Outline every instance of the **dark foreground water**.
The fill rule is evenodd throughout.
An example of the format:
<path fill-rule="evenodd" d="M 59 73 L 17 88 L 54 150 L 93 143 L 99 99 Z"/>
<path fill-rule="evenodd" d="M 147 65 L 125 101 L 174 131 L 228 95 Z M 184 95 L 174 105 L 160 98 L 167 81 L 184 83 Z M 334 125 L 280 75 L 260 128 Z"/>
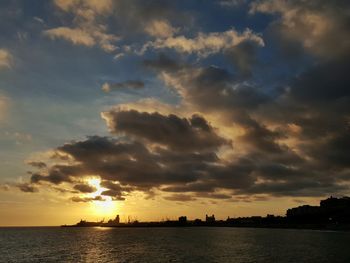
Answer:
<path fill-rule="evenodd" d="M 197 228 L 0 228 L 0 262 L 151 262 L 233 262 L 237 263 L 252 262 L 282 263 L 287 262 L 313 262 L 317 263 L 328 262 L 350 262 L 350 232 L 335 232 L 304 230 L 263 229 L 239 228 L 211 228 L 199 227 Z"/>

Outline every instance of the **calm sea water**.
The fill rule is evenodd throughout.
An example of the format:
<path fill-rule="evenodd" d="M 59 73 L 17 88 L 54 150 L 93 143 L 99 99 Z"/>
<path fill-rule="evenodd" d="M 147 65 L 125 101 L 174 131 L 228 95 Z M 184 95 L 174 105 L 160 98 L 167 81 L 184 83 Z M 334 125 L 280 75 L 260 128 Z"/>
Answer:
<path fill-rule="evenodd" d="M 232 262 L 236 263 L 253 262 L 283 263 L 288 262 L 313 262 L 317 263 L 328 262 L 335 262 L 350 263 L 350 232 L 336 232 L 301 230 L 230 228 L 211 228 L 199 227 L 197 228 L 0 228 L 0 262 L 151 262 Z"/>

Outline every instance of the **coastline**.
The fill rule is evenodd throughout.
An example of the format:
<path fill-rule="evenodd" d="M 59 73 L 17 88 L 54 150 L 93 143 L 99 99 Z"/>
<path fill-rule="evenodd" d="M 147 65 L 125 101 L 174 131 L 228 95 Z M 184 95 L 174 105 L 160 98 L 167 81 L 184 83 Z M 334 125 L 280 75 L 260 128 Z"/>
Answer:
<path fill-rule="evenodd" d="M 191 228 L 195 227 L 226 228 L 254 228 L 277 229 L 283 229 L 306 230 L 313 230 L 336 231 L 343 231 L 350 232 L 350 224 L 234 224 L 202 224 L 198 225 L 192 224 L 176 224 L 175 221 L 172 223 L 148 222 L 134 223 L 122 223 L 114 225 L 100 225 L 92 226 L 66 225 L 62 225 L 59 227 L 68 228 L 89 228 L 93 227 L 112 228 Z"/>

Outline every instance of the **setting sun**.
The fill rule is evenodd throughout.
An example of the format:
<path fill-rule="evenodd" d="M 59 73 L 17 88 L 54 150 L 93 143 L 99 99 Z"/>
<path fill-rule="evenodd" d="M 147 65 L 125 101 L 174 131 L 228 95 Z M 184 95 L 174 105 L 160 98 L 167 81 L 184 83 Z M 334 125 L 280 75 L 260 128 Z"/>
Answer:
<path fill-rule="evenodd" d="M 87 183 L 91 186 L 95 187 L 98 190 L 92 194 L 94 194 L 94 196 L 101 194 L 104 189 L 100 186 L 101 181 L 100 178 L 91 178 L 87 180 Z"/>
<path fill-rule="evenodd" d="M 107 218 L 105 219 L 114 217 L 117 211 L 117 209 L 116 202 L 111 199 L 113 198 L 109 197 L 106 197 L 106 200 L 102 201 L 92 201 L 91 206 L 95 215 L 105 217 Z"/>
<path fill-rule="evenodd" d="M 108 196 L 104 196 L 102 200 L 94 200 L 92 201 L 90 206 L 93 214 L 99 217 L 109 218 L 114 217 L 117 211 L 117 206 L 116 202 L 112 200 L 112 198 Z M 100 185 L 101 181 L 99 178 L 92 178 L 87 180 L 87 183 L 92 186 L 96 188 L 96 192 L 89 194 L 88 198 L 89 197 L 93 198 L 97 197 L 101 195 L 103 191 L 108 190 Z"/>

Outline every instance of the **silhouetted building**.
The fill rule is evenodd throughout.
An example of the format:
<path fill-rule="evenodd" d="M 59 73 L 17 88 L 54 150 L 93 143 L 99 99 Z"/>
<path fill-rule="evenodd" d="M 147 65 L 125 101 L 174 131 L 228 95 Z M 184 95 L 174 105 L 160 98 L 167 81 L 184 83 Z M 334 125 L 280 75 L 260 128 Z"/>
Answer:
<path fill-rule="evenodd" d="M 320 201 L 320 206 L 313 206 L 305 205 L 293 208 L 287 210 L 287 219 L 296 221 L 310 223 L 308 222 L 319 223 L 338 222 L 343 223 L 350 222 L 350 197 L 336 198 L 332 197 Z"/>
<path fill-rule="evenodd" d="M 350 223 L 350 198 L 348 197 L 339 198 L 335 198 L 331 196 L 331 197 L 327 199 L 320 202 L 320 206 L 323 216 L 329 221 L 343 223 Z"/>
<path fill-rule="evenodd" d="M 194 225 L 202 225 L 202 220 L 197 218 L 198 219 L 196 219 L 193 221 Z"/>
<path fill-rule="evenodd" d="M 294 218 L 301 217 L 309 216 L 317 214 L 321 213 L 320 212 L 320 207 L 318 206 L 303 205 L 295 208 L 288 209 L 287 212 L 287 217 L 291 218 L 294 217 Z"/>
<path fill-rule="evenodd" d="M 110 225 L 116 225 L 120 224 L 120 219 L 119 215 L 117 215 L 114 220 L 109 220 L 107 224 Z"/>
<path fill-rule="evenodd" d="M 339 229 L 350 230 L 350 197 L 335 198 L 331 196 L 330 198 L 320 201 L 320 206 L 303 205 L 298 207 L 288 209 L 285 217 L 268 214 L 264 217 L 258 216 L 231 218 L 229 217 L 225 220 L 216 220 L 214 215 L 208 216 L 207 214 L 204 222 L 200 218 L 192 221 L 188 221 L 186 216 L 180 216 L 177 221 L 175 220 L 169 220 L 158 222 L 138 222 L 137 220 L 131 221 L 131 217 L 128 217 L 128 223 L 120 223 L 120 219 L 119 215 L 105 223 L 104 220 L 97 222 L 90 222 L 83 220 L 74 225 L 62 225 L 65 227 L 93 227 L 97 226 L 116 227 L 188 227 L 192 226 L 229 227 L 267 227 L 290 228 L 334 229 Z"/>
<path fill-rule="evenodd" d="M 332 210 L 343 209 L 349 208 L 350 204 L 350 198 L 348 197 L 339 198 L 335 198 L 331 196 L 331 197 L 325 200 L 321 200 L 320 203 L 320 207 L 323 208 Z"/>
<path fill-rule="evenodd" d="M 206 215 L 206 222 L 209 223 L 214 223 L 215 221 L 215 216 L 214 215 L 210 216 Z"/>
<path fill-rule="evenodd" d="M 101 226 L 103 223 L 103 221 L 97 222 L 89 222 L 84 220 L 80 220 L 80 222 L 79 222 L 74 226 L 83 227 L 88 227 Z"/>
<path fill-rule="evenodd" d="M 178 219 L 179 223 L 181 223 L 186 224 L 187 222 L 187 217 L 185 216 L 180 216 Z"/>

